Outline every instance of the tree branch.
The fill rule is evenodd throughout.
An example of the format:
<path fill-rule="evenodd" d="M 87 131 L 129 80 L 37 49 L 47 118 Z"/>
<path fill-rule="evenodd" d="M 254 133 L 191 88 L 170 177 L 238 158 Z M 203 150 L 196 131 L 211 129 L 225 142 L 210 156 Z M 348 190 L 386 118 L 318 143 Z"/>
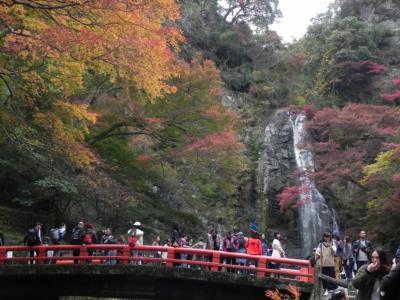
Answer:
<path fill-rule="evenodd" d="M 98 141 L 103 140 L 101 139 L 107 138 L 108 135 L 117 129 L 123 127 L 129 126 L 130 125 L 126 122 L 120 122 L 115 124 L 108 129 L 94 137 L 87 143 L 90 145 L 92 145 Z"/>
<path fill-rule="evenodd" d="M 58 4 L 54 5 L 39 3 L 33 3 L 32 1 L 28 1 L 12 0 L 12 4 L 5 4 L 11 7 L 12 6 L 16 4 L 22 5 L 33 9 L 53 10 L 59 10 L 71 7 L 80 6 L 80 5 L 84 5 L 90 2 L 91 1 L 86 1 L 82 3 L 74 3 Z M 5 3 L 4 1 L 1 2 Z"/>
<path fill-rule="evenodd" d="M 133 131 L 129 132 L 129 131 L 127 132 L 120 132 L 112 133 L 105 135 L 100 136 L 102 137 L 97 137 L 89 142 L 90 145 L 94 145 L 95 143 L 108 138 L 115 136 L 121 136 L 140 135 L 145 135 L 153 137 L 155 137 L 155 136 L 148 132 L 142 131 Z"/>
<path fill-rule="evenodd" d="M 9 94 L 6 99 L 4 103 L 4 105 L 7 105 L 8 104 L 8 100 L 12 98 L 13 98 L 13 93 L 11 88 L 9 84 L 6 79 L 2 76 L 0 74 L 0 79 L 5 83 L 7 90 L 8 88 Z"/>

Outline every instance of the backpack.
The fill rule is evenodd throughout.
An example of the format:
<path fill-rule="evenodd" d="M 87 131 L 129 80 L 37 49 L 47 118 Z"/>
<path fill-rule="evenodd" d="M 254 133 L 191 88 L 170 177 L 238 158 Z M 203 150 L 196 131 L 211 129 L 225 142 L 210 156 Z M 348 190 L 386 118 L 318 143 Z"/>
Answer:
<path fill-rule="evenodd" d="M 49 234 L 52 241 L 59 241 L 60 237 L 59 236 L 59 232 L 58 228 L 54 228 L 50 230 Z"/>
<path fill-rule="evenodd" d="M 227 237 L 224 241 L 226 249 L 226 251 L 231 252 L 232 252 L 233 248 L 232 250 L 232 244 L 230 239 L 228 238 Z"/>
<path fill-rule="evenodd" d="M 27 237 L 27 245 L 37 245 L 39 240 L 38 241 L 38 236 L 35 229 L 32 228 L 28 230 Z"/>
<path fill-rule="evenodd" d="M 77 227 L 75 228 L 74 228 L 72 232 L 72 236 L 71 239 L 74 240 L 78 241 L 82 239 L 82 229 Z"/>
<path fill-rule="evenodd" d="M 88 244 L 92 244 L 93 242 L 93 234 L 91 233 L 86 233 L 84 236 L 83 243 Z"/>
<path fill-rule="evenodd" d="M 128 245 L 131 246 L 131 247 L 136 245 L 137 239 L 135 236 L 130 236 L 128 239 Z"/>
<path fill-rule="evenodd" d="M 316 260 L 315 255 L 311 255 L 309 259 L 310 264 L 313 268 L 316 264 L 317 262 L 317 258 Z"/>
<path fill-rule="evenodd" d="M 236 236 L 232 236 L 232 237 L 231 241 L 232 245 L 231 247 L 233 252 L 237 252 L 239 249 L 239 241 L 237 237 Z"/>
<path fill-rule="evenodd" d="M 244 237 L 239 237 L 238 239 L 239 249 L 241 249 L 245 248 L 245 244 L 246 244 Z"/>

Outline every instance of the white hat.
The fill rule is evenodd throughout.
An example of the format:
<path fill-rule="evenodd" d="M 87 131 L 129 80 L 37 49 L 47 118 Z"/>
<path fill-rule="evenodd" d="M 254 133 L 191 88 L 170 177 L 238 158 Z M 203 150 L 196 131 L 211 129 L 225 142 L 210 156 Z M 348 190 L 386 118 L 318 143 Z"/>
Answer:
<path fill-rule="evenodd" d="M 138 221 L 137 221 L 132 225 L 135 226 L 141 226 L 141 223 Z"/>

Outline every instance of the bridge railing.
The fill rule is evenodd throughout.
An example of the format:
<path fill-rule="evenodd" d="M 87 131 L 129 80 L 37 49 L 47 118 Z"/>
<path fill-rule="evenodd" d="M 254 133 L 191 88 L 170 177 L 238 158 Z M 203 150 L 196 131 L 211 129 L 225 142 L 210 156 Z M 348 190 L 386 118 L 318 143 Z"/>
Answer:
<path fill-rule="evenodd" d="M 5 264 L 20 264 L 24 263 L 37 264 L 109 264 L 156 265 L 182 268 L 187 267 L 208 270 L 212 272 L 217 272 L 221 271 L 248 274 L 253 274 L 259 277 L 271 276 L 314 283 L 314 271 L 310 264 L 307 260 L 251 255 L 239 253 L 180 247 L 148 246 L 144 245 L 131 247 L 125 244 L 96 244 L 92 245 L 53 245 L 27 246 L 0 246 L 0 265 Z M 30 257 L 30 253 L 36 256 Z M 238 264 L 239 260 L 243 263 Z"/>

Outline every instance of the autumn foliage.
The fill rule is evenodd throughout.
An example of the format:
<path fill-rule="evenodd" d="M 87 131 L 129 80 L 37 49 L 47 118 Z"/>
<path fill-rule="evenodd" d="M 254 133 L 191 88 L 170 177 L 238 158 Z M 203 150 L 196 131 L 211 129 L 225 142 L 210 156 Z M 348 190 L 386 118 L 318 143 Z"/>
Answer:
<path fill-rule="evenodd" d="M 293 300 L 300 300 L 301 296 L 301 293 L 299 289 L 293 285 L 289 284 L 287 290 L 287 292 L 280 292 L 280 291 L 276 289 L 272 290 L 266 290 L 265 295 L 267 299 L 276 300 L 290 299 Z"/>
<path fill-rule="evenodd" d="M 146 95 L 146 99 L 151 101 L 166 94 L 176 91 L 176 87 L 167 82 L 181 73 L 183 65 L 176 56 L 180 43 L 184 40 L 178 29 L 171 25 L 179 16 L 179 6 L 172 0 L 154 1 L 124 1 L 120 0 L 86 1 L 71 0 L 63 1 L 19 1 L 7 0 L 0 3 L 1 42 L 0 65 L 1 93 L 6 110 L 12 111 L 12 118 L 18 116 L 27 127 L 31 126 L 46 135 L 38 135 L 38 149 L 27 148 L 34 152 L 38 150 L 40 144 L 51 145 L 51 154 L 56 161 L 65 158 L 72 168 L 90 168 L 96 161 L 96 154 L 84 143 L 97 119 L 103 121 L 91 111 L 89 98 L 98 97 L 107 89 L 122 90 L 134 89 Z M 158 119 L 144 119 L 148 125 L 146 130 L 151 131 Z"/>
<path fill-rule="evenodd" d="M 364 176 L 361 182 L 365 187 L 369 189 L 370 194 L 374 197 L 376 203 L 374 204 L 383 208 L 400 212 L 400 145 L 395 145 L 393 149 L 380 153 L 372 164 L 365 166 L 363 170 Z"/>
<path fill-rule="evenodd" d="M 0 177 L 4 188 L 4 201 L 28 204 L 38 201 L 38 206 L 50 207 L 62 214 L 76 204 L 93 205 L 100 215 L 101 207 L 115 206 L 115 214 L 128 214 L 126 208 L 133 203 L 133 190 L 148 193 L 151 186 L 157 185 L 164 195 L 181 199 L 180 190 L 190 191 L 201 198 L 225 199 L 236 191 L 237 175 L 244 167 L 243 147 L 237 138 L 236 129 L 239 117 L 221 104 L 221 83 L 219 71 L 213 62 L 196 55 L 186 61 L 179 57 L 180 47 L 186 41 L 176 23 L 180 16 L 178 1 L 170 0 L 140 1 L 112 0 L 87 1 L 75 0 L 56 1 L 50 0 L 0 0 L 0 163 L 3 171 Z"/>
<path fill-rule="evenodd" d="M 160 96 L 164 92 L 174 91 L 173 87 L 164 81 L 178 74 L 180 66 L 172 52 L 183 39 L 178 30 L 165 24 L 179 18 L 179 8 L 173 0 L 157 1 L 124 1 L 120 0 L 90 1 L 69 0 L 65 1 L 19 1 L 7 0 L 0 3 L 0 15 L 2 31 L 2 66 L 6 71 L 4 76 L 18 75 L 28 80 L 34 80 L 38 91 L 45 88 L 45 72 L 51 75 L 50 81 L 65 94 L 71 95 L 72 90 L 82 88 L 86 69 L 96 68 L 109 75 L 112 80 L 132 81 L 152 97 Z M 15 64 L 15 58 L 27 61 L 29 64 Z M 28 73 L 30 78 L 22 74 Z"/>
<path fill-rule="evenodd" d="M 391 103 L 396 104 L 400 98 L 400 89 L 398 89 L 396 88 L 393 92 L 389 93 L 384 93 L 382 96 L 383 100 L 388 103 Z M 400 85 L 400 79 L 393 79 L 392 82 L 392 84 L 396 86 L 396 87 Z"/>
<path fill-rule="evenodd" d="M 312 133 L 315 139 L 313 147 L 317 156 L 316 165 L 316 171 L 314 175 L 320 185 L 325 185 L 335 183 L 343 183 L 349 181 L 356 184 L 362 175 L 362 169 L 365 164 L 371 163 L 380 152 L 392 148 L 396 138 L 400 124 L 400 110 L 386 106 L 359 104 L 349 104 L 341 109 L 337 108 L 326 108 L 316 112 L 314 116 L 307 126 Z"/>
<path fill-rule="evenodd" d="M 310 188 L 311 187 L 305 186 L 289 186 L 284 188 L 282 192 L 279 195 L 279 203 L 281 210 L 284 210 L 290 207 L 291 208 L 297 208 L 303 205 L 312 200 L 309 196 Z"/>

